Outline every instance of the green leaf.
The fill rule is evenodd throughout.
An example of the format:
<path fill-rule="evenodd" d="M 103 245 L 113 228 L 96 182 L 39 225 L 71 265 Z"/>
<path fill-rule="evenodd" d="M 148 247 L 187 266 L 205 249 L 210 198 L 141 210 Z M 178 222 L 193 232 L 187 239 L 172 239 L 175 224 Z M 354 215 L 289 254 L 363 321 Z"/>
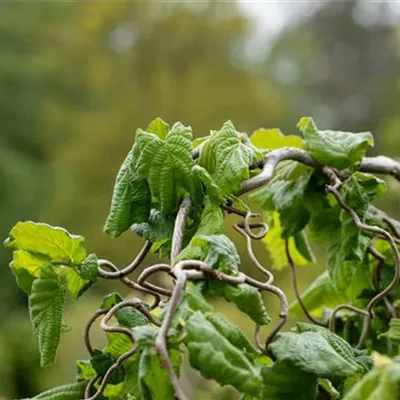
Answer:
<path fill-rule="evenodd" d="M 40 359 L 41 366 L 44 367 L 54 363 L 57 349 L 60 338 L 62 322 L 62 316 L 65 303 L 66 295 L 65 289 L 52 267 L 42 267 L 39 277 L 33 283 L 32 288 L 32 292 L 29 298 L 29 302 L 30 316 L 34 331 L 39 341 Z"/>
<path fill-rule="evenodd" d="M 380 336 L 384 336 L 386 337 L 392 342 L 397 345 L 400 345 L 400 318 L 391 318 L 390 322 L 389 323 L 389 330 L 386 332 L 380 335 Z"/>
<path fill-rule="evenodd" d="M 216 183 L 221 189 L 223 195 L 233 194 L 239 189 L 242 182 L 250 177 L 249 166 L 258 160 L 259 154 L 253 146 L 241 139 L 241 136 L 236 132 L 232 122 L 227 121 L 220 131 L 213 131 L 209 139 L 204 143 L 200 153 L 199 164 L 207 170 Z"/>
<path fill-rule="evenodd" d="M 204 314 L 205 318 L 210 322 L 219 333 L 227 339 L 234 346 L 240 350 L 244 351 L 248 355 L 252 357 L 256 356 L 257 353 L 253 346 L 240 328 L 229 321 L 224 315 L 220 313 L 209 312 Z"/>
<path fill-rule="evenodd" d="M 224 213 L 217 203 L 213 201 L 209 198 L 205 196 L 204 203 L 204 208 L 201 216 L 200 223 L 198 227 L 195 235 L 218 235 L 224 233 Z"/>
<path fill-rule="evenodd" d="M 210 312 L 214 311 L 214 307 L 205 300 L 201 291 L 201 287 L 199 285 L 189 281 L 185 287 L 185 298 L 190 308 L 195 311 Z"/>
<path fill-rule="evenodd" d="M 189 243 L 174 260 L 175 264 L 182 260 L 191 259 L 201 260 L 206 262 L 217 269 L 222 269 L 228 271 L 236 271 L 240 260 L 239 256 L 235 247 L 231 240 L 224 235 L 220 234 L 224 231 L 224 216 L 223 212 L 217 203 L 212 202 L 207 196 L 205 199 L 205 205 L 199 225 L 194 235 Z"/>
<path fill-rule="evenodd" d="M 199 180 L 201 181 L 205 189 L 205 192 L 209 197 L 217 202 L 222 203 L 224 202 L 224 199 L 221 188 L 217 185 L 211 176 L 206 169 L 196 164 L 193 168 L 193 172 L 197 175 Z"/>
<path fill-rule="evenodd" d="M 158 354 L 153 350 L 149 348 L 145 348 L 140 358 L 139 367 L 139 385 L 141 397 L 142 400 L 174 400 L 174 394 L 173 389 L 166 371 L 162 366 Z"/>
<path fill-rule="evenodd" d="M 355 133 L 336 131 L 322 131 L 317 128 L 312 118 L 308 117 L 304 117 L 298 122 L 298 127 L 303 134 L 306 144 L 306 148 L 320 165 L 326 165 L 341 169 L 352 167 L 361 161 L 369 147 L 374 145 L 373 137 L 370 132 Z"/>
<path fill-rule="evenodd" d="M 317 378 L 314 374 L 306 372 L 293 366 L 293 364 L 288 361 L 279 361 L 269 366 L 262 368 L 261 373 L 263 381 L 263 395 L 262 399 L 275 400 L 315 400 L 317 393 Z"/>
<path fill-rule="evenodd" d="M 115 316 L 120 326 L 131 328 L 137 326 L 146 325 L 148 324 L 148 320 L 144 314 L 136 308 L 132 307 L 126 307 L 116 311 Z M 124 301 L 121 295 L 115 292 L 113 292 L 105 296 L 102 301 L 101 308 L 107 310 L 111 309 L 115 305 Z M 145 307 L 148 306 L 146 303 L 142 302 Z"/>
<path fill-rule="evenodd" d="M 342 400 L 398 400 L 400 383 L 400 363 L 389 360 L 385 365 L 376 367 L 363 377 L 346 395 Z"/>
<path fill-rule="evenodd" d="M 159 211 L 153 208 L 150 213 L 149 219 L 145 222 L 140 223 L 136 223 L 132 225 L 132 231 L 138 235 L 151 242 L 156 242 L 165 240 L 169 239 L 170 242 L 173 233 L 174 223 L 174 216 L 165 216 Z"/>
<path fill-rule="evenodd" d="M 324 378 L 331 379 L 342 379 L 352 375 L 359 371 L 362 368 L 357 364 L 353 353 L 349 353 L 347 346 L 349 346 L 343 339 L 329 338 L 320 332 L 312 331 L 304 331 L 300 333 L 288 332 L 283 334 L 274 342 L 269 347 L 270 350 L 279 361 L 286 361 L 305 372 Z"/>
<path fill-rule="evenodd" d="M 359 229 L 348 214 L 343 210 L 339 213 L 340 224 L 340 228 L 338 232 L 331 232 L 330 237 L 326 246 L 326 254 L 327 266 L 332 282 L 337 290 L 347 295 L 350 299 L 354 300 L 365 288 L 372 288 L 372 284 L 370 281 L 368 259 L 366 255 L 366 251 L 371 242 L 371 237 Z M 357 213 L 362 222 L 368 213 L 370 202 L 384 191 L 386 186 L 383 181 L 371 175 L 357 172 L 349 177 L 342 186 L 341 190 L 344 201 Z"/>
<path fill-rule="evenodd" d="M 87 383 L 84 382 L 80 383 L 75 383 L 58 387 L 44 392 L 32 398 L 31 400 L 72 400 L 83 399 L 86 386 Z"/>
<path fill-rule="evenodd" d="M 24 250 L 33 253 L 38 253 L 48 257 L 54 263 L 61 263 L 66 265 L 73 264 L 79 264 L 83 262 L 86 256 L 86 252 L 83 246 L 84 238 L 80 236 L 73 235 L 69 233 L 64 229 L 59 227 L 53 227 L 47 224 L 28 221 L 26 222 L 18 222 L 11 230 L 8 238 L 5 242 L 6 247 L 16 250 Z"/>
<path fill-rule="evenodd" d="M 145 222 L 149 217 L 151 206 L 151 196 L 149 186 L 145 179 L 141 178 L 133 168 L 134 161 L 132 151 L 130 151 L 121 166 L 117 175 L 113 191 L 110 211 L 103 229 L 105 233 L 114 238 L 118 237 L 130 227 L 134 222 L 138 223 Z"/>
<path fill-rule="evenodd" d="M 260 292 L 252 286 L 245 283 L 236 285 L 233 285 L 225 282 L 213 280 L 209 280 L 203 284 L 203 292 L 206 297 L 224 297 L 229 302 L 233 302 L 238 308 L 240 310 L 249 316 L 256 324 L 263 325 L 270 324 L 271 320 L 267 312 Z"/>
<path fill-rule="evenodd" d="M 107 347 L 104 349 L 104 353 L 111 355 L 115 359 L 126 353 L 131 350 L 133 345 L 131 339 L 125 334 L 120 333 L 116 332 L 106 332 L 106 335 L 108 343 Z"/>
<path fill-rule="evenodd" d="M 183 126 L 181 123 L 175 123 L 164 140 L 157 135 L 140 130 L 137 131 L 135 143 L 133 147 L 134 170 L 141 178 L 146 179 L 149 185 L 152 197 L 160 210 L 164 215 L 171 213 L 177 210 L 181 199 L 189 193 L 194 201 L 197 199 L 198 191 L 198 182 L 193 178 L 192 167 L 195 165 L 192 157 L 192 137 L 191 128 Z"/>
<path fill-rule="evenodd" d="M 23 250 L 15 250 L 13 253 L 13 259 L 11 263 L 10 262 L 10 267 L 14 274 L 16 278 L 19 287 L 28 294 L 30 294 L 32 285 L 34 280 L 39 276 L 40 272 L 40 268 L 46 266 L 50 266 L 50 262 L 48 257 L 37 254 L 33 254 L 27 251 Z"/>
<path fill-rule="evenodd" d="M 187 333 L 186 342 L 189 352 L 189 357 L 191 365 L 202 373 L 203 376 L 214 379 L 223 386 L 229 384 L 233 386 L 242 392 L 257 396 L 259 394 L 261 381 L 258 371 L 256 369 L 239 349 L 233 346 L 229 340 L 219 333 L 217 329 L 209 322 L 201 312 L 196 312 L 191 316 L 187 322 Z"/>
<path fill-rule="evenodd" d="M 165 139 L 169 131 L 169 127 L 168 123 L 167 123 L 160 118 L 159 117 L 151 121 L 149 125 L 148 124 L 147 132 L 156 134 L 156 135 L 162 139 Z"/>
<path fill-rule="evenodd" d="M 92 286 L 93 281 L 86 280 L 81 277 L 74 269 L 66 267 L 61 266 L 56 268 L 57 274 L 65 279 L 66 285 L 69 292 L 74 299 L 78 299 L 84 292 Z"/>
<path fill-rule="evenodd" d="M 326 379 L 318 379 L 318 385 L 322 387 L 326 393 L 328 393 L 331 397 L 332 400 L 337 400 L 341 398 L 339 391 L 333 386 L 332 382 Z"/>
<path fill-rule="evenodd" d="M 78 360 L 76 364 L 77 374 L 77 381 L 82 381 L 87 382 L 96 375 L 96 372 L 91 363 L 90 360 Z"/>
<path fill-rule="evenodd" d="M 296 135 L 285 135 L 278 129 L 268 129 L 260 128 L 252 133 L 250 139 L 253 145 L 254 145 L 260 149 L 265 149 L 272 150 L 284 147 L 288 147 L 303 148 L 304 144 L 302 138 Z"/>
<path fill-rule="evenodd" d="M 307 310 L 314 316 L 321 317 L 323 308 L 330 308 L 332 309 L 338 305 L 347 303 L 348 299 L 343 293 L 339 293 L 334 287 L 327 271 L 325 271 L 311 283 L 311 285 L 301 294 L 301 298 Z M 296 316 L 303 316 L 303 311 L 296 299 L 290 306 L 290 312 Z"/>
<path fill-rule="evenodd" d="M 97 280 L 98 274 L 98 259 L 96 255 L 96 254 L 91 253 L 93 254 L 89 254 L 83 262 L 75 267 L 75 270 L 80 277 L 85 280 L 93 282 Z"/>
<path fill-rule="evenodd" d="M 285 249 L 285 241 L 281 235 L 281 225 L 278 212 L 274 212 L 266 215 L 266 220 L 269 226 L 269 233 L 261 240 L 265 244 L 271 258 L 274 269 L 281 270 L 287 266 L 288 262 Z M 309 264 L 310 261 L 301 254 L 298 250 L 294 238 L 290 236 L 289 241 L 289 248 L 291 256 L 296 266 L 301 266 Z"/>
<path fill-rule="evenodd" d="M 105 353 L 98 349 L 94 349 L 94 351 L 91 357 L 91 363 L 93 368 L 97 374 L 103 377 L 116 361 L 116 359 L 109 353 Z M 124 366 L 120 366 L 110 377 L 107 383 L 114 385 L 120 383 L 124 380 L 125 374 Z"/>

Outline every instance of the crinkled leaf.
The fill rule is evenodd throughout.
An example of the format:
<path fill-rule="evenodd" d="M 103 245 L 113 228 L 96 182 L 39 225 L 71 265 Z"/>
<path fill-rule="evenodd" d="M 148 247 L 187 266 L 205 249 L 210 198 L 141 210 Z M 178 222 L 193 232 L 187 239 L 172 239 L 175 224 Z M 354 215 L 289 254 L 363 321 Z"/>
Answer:
<path fill-rule="evenodd" d="M 275 400 L 315 400 L 317 393 L 317 378 L 314 374 L 306 372 L 296 367 L 289 361 L 278 361 L 269 366 L 262 368 L 261 373 L 263 381 L 263 394 L 262 399 Z"/>
<path fill-rule="evenodd" d="M 200 155 L 199 161 L 199 165 L 205 168 L 213 178 L 215 182 L 221 189 L 223 195 L 228 195 L 234 193 L 239 189 L 242 182 L 250 177 L 249 166 L 257 160 L 259 155 L 255 148 L 243 139 L 241 141 L 241 135 L 236 132 L 232 122 L 227 121 L 220 131 L 213 131 L 209 139 L 203 144 Z"/>
<path fill-rule="evenodd" d="M 348 354 L 347 347 L 343 347 L 341 342 L 334 340 L 328 340 L 327 337 L 319 332 L 311 331 L 305 331 L 301 333 L 288 332 L 283 334 L 269 346 L 270 351 L 274 354 L 278 361 L 286 361 L 305 372 L 324 378 L 331 379 L 341 379 L 352 375 L 359 371 L 361 367 L 356 363 L 354 354 Z"/>
<path fill-rule="evenodd" d="M 161 118 L 157 117 L 157 118 L 150 122 L 149 126 L 148 124 L 147 132 L 156 134 L 158 136 L 162 139 L 165 139 L 169 131 L 169 124 L 162 120 Z"/>
<path fill-rule="evenodd" d="M 81 264 L 76 266 L 75 270 L 80 277 L 85 280 L 95 282 L 98 276 L 98 259 L 96 255 L 96 254 L 91 253 L 93 254 L 89 254 Z"/>
<path fill-rule="evenodd" d="M 192 156 L 192 135 L 191 128 L 183 126 L 181 123 L 175 123 L 164 140 L 155 134 L 149 133 L 142 130 L 137 130 L 135 143 L 133 147 L 133 167 L 139 176 L 147 180 L 151 192 L 152 198 L 156 203 L 163 214 L 168 214 L 177 210 L 179 206 L 180 201 L 185 195 L 190 194 L 193 200 L 196 200 L 198 195 L 198 182 L 194 177 L 192 170 L 194 163 Z"/>
<path fill-rule="evenodd" d="M 328 165 L 339 169 L 343 169 L 351 167 L 360 162 L 364 156 L 366 151 L 369 147 L 374 145 L 373 137 L 370 132 L 354 133 L 338 131 L 322 131 L 317 128 L 312 118 L 308 117 L 304 117 L 298 122 L 298 127 L 303 134 L 306 144 L 306 148 L 320 165 Z"/>
<path fill-rule="evenodd" d="M 103 229 L 105 233 L 115 238 L 119 236 L 129 228 L 134 222 L 138 223 L 145 222 L 149 217 L 151 205 L 151 196 L 149 186 L 145 179 L 141 178 L 133 168 L 134 161 L 132 151 L 130 151 L 121 166 L 116 178 L 112 198 L 110 210 L 109 214 Z"/>
<path fill-rule="evenodd" d="M 340 392 L 333 386 L 332 382 L 327 379 L 318 379 L 318 385 L 322 387 L 326 393 L 330 395 L 330 397 L 332 400 L 336 400 L 340 399 Z"/>
<path fill-rule="evenodd" d="M 111 355 L 115 359 L 126 353 L 132 349 L 133 345 L 132 340 L 125 334 L 120 333 L 116 332 L 107 332 L 106 335 L 108 343 L 105 349 L 104 348 L 104 353 Z"/>
<path fill-rule="evenodd" d="M 206 297 L 222 296 L 228 301 L 234 303 L 238 308 L 240 310 L 249 316 L 256 324 L 263 325 L 270 324 L 271 320 L 267 312 L 260 292 L 252 286 L 245 283 L 241 284 L 235 285 L 220 281 L 209 281 L 203 284 L 203 292 Z"/>
<path fill-rule="evenodd" d="M 172 236 L 174 225 L 174 216 L 165 216 L 159 211 L 153 208 L 150 213 L 149 219 L 145 222 L 140 223 L 136 223 L 132 225 L 132 231 L 138 235 L 149 241 L 154 242 L 170 239 Z"/>
<path fill-rule="evenodd" d="M 339 293 L 333 286 L 327 271 L 325 271 L 311 283 L 311 285 L 301 294 L 301 298 L 307 310 L 314 316 L 321 317 L 323 308 L 330 308 L 332 309 L 338 305 L 347 303 L 348 299 L 343 293 Z M 290 312 L 296 316 L 303 316 L 303 311 L 296 299 L 290 306 Z"/>
<path fill-rule="evenodd" d="M 18 222 L 11 230 L 8 238 L 5 242 L 6 247 L 16 250 L 24 250 L 33 253 L 38 253 L 48 257 L 53 263 L 76 264 L 82 263 L 86 256 L 86 251 L 83 246 L 84 238 L 80 236 L 73 235 L 69 233 L 64 229 L 59 227 L 55 227 L 42 223 L 37 223 L 30 221 Z"/>
<path fill-rule="evenodd" d="M 200 223 L 198 227 L 195 235 L 216 235 L 223 234 L 224 230 L 224 214 L 218 203 L 214 202 L 209 198 L 207 196 L 204 200 L 204 209 L 201 216 Z"/>
<path fill-rule="evenodd" d="M 261 380 L 258 371 L 250 362 L 240 350 L 233 346 L 231 342 L 220 333 L 206 318 L 201 312 L 196 312 L 191 316 L 187 322 L 187 333 L 186 342 L 189 352 L 189 357 L 191 365 L 202 373 L 203 376 L 214 379 L 223 386 L 229 384 L 238 389 L 239 391 L 253 395 L 259 395 Z"/>
<path fill-rule="evenodd" d="M 265 149 L 272 150 L 284 147 L 288 147 L 303 148 L 304 144 L 302 138 L 296 135 L 285 135 L 278 129 L 268 129 L 260 128 L 252 133 L 250 137 L 251 143 L 260 149 Z"/>
<path fill-rule="evenodd" d="M 83 399 L 85 390 L 87 383 L 81 382 L 83 383 L 76 383 L 65 385 L 51 389 L 40 394 L 32 398 L 31 400 L 72 400 Z"/>
<path fill-rule="evenodd" d="M 40 357 L 41 366 L 44 367 L 54 363 L 60 338 L 62 322 L 62 316 L 64 308 L 66 296 L 66 290 L 52 267 L 42 267 L 39 277 L 33 282 L 31 294 L 29 298 L 29 304 L 30 316 L 34 331 L 39 343 Z"/>

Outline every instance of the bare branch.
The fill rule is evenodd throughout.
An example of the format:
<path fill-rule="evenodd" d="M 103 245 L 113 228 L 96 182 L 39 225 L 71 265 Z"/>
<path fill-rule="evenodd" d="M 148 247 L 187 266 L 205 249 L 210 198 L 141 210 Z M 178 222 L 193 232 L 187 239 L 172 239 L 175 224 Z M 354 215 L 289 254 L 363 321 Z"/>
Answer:
<path fill-rule="evenodd" d="M 318 168 L 319 166 L 311 155 L 307 151 L 295 148 L 286 147 L 274 150 L 265 155 L 264 161 L 262 163 L 262 172 L 258 175 L 243 182 L 241 188 L 237 194 L 238 196 L 255 189 L 268 183 L 273 177 L 276 166 L 283 160 L 292 160 L 297 161 L 314 168 Z"/>
<path fill-rule="evenodd" d="M 94 322 L 102 315 L 106 314 L 108 310 L 99 309 L 90 317 L 85 326 L 84 331 L 84 339 L 86 347 L 90 355 L 94 354 L 93 353 L 93 349 L 91 345 L 90 336 L 90 330 Z"/>
<path fill-rule="evenodd" d="M 186 219 L 191 207 L 191 202 L 190 198 L 185 198 L 182 202 L 178 213 L 176 218 L 175 223 L 172 241 L 171 252 L 171 263 L 172 265 L 174 260 L 181 250 L 183 242 L 183 238 L 185 227 Z"/>
<path fill-rule="evenodd" d="M 378 156 L 376 157 L 364 157 L 361 162 L 360 171 L 365 172 L 373 173 L 391 175 L 400 182 L 400 163 L 388 157 L 384 156 Z"/>

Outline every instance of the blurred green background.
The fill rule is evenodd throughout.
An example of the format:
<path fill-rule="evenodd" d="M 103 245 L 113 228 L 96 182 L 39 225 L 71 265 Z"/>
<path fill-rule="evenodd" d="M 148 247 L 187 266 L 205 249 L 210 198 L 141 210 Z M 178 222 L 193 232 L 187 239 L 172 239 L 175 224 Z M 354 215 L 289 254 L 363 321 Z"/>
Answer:
<path fill-rule="evenodd" d="M 191 125 L 196 136 L 205 136 L 210 129 L 218 129 L 226 119 L 232 119 L 238 130 L 250 132 L 260 127 L 280 127 L 285 133 L 294 133 L 297 120 L 304 115 L 312 115 L 320 127 L 353 131 L 372 131 L 377 141 L 372 154 L 384 153 L 393 157 L 400 156 L 400 4 L 395 2 L 336 1 L 310 2 L 187 1 L 170 2 L 146 0 L 126 2 L 0 2 L 0 232 L 2 239 L 17 220 L 33 219 L 63 226 L 71 232 L 86 236 L 87 249 L 122 266 L 135 256 L 142 242 L 128 233 L 114 241 L 101 232 L 107 214 L 115 175 L 133 141 L 135 129 L 146 126 L 157 115 L 170 122 L 178 120 Z M 40 370 L 36 342 L 30 328 L 26 297 L 17 287 L 8 265 L 10 253 L 0 249 L 0 398 L 10 399 L 30 397 L 44 389 L 74 380 L 76 358 L 85 358 L 82 334 L 85 319 L 98 307 L 102 294 L 119 286 L 101 283 L 68 309 L 67 321 L 73 329 L 62 337 L 57 366 Z M 221 389 L 184 368 L 182 381 L 189 398 L 205 400 L 236 398 L 229 389 Z M 396 217 L 400 217 L 399 192 L 389 179 L 390 192 L 381 203 Z M 224 303 L 221 308 L 251 335 L 252 324 Z M 302 268 L 300 274 L 301 288 L 321 272 L 321 265 Z M 288 291 L 289 298 L 294 299 L 286 270 L 277 275 L 277 282 Z M 268 266 L 267 252 L 259 243 L 255 251 Z M 231 232 L 241 252 L 245 249 L 243 241 Z M 273 315 L 277 305 L 267 297 L 267 305 Z M 248 258 L 243 255 L 243 269 L 252 270 Z"/>

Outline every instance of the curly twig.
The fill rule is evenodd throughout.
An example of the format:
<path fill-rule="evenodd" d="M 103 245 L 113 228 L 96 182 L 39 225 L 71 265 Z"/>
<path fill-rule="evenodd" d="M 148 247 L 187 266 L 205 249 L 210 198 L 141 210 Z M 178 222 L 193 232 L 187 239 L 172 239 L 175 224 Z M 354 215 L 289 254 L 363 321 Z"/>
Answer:
<path fill-rule="evenodd" d="M 99 275 L 103 278 L 108 279 L 120 279 L 126 276 L 134 271 L 141 263 L 145 258 L 150 250 L 152 245 L 150 241 L 146 241 L 144 245 L 137 256 L 128 266 L 121 270 L 120 270 L 110 261 L 102 259 L 98 260 L 99 267 L 98 268 Z M 102 265 L 105 265 L 112 268 L 113 272 L 106 271 L 101 268 Z"/>
<path fill-rule="evenodd" d="M 94 355 L 93 354 L 94 351 L 92 345 L 91 347 L 90 334 L 90 330 L 94 322 L 102 315 L 106 314 L 108 310 L 100 309 L 99 309 L 90 317 L 85 326 L 84 331 L 84 339 L 86 347 L 90 355 Z"/>
<path fill-rule="evenodd" d="M 156 264 L 143 270 L 137 280 L 138 284 L 161 295 L 169 297 L 171 296 L 171 290 L 160 287 L 146 281 L 150 276 L 155 274 L 159 272 L 167 272 L 169 275 L 171 271 L 171 266 L 167 264 Z"/>

